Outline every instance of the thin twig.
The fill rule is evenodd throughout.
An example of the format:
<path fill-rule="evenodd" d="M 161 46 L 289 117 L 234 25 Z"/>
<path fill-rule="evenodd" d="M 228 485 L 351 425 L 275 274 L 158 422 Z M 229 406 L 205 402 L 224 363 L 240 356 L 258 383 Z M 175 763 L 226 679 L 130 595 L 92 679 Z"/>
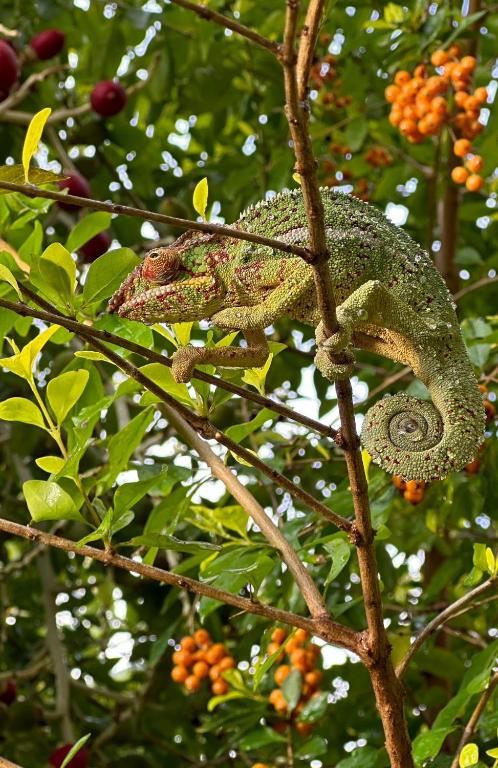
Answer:
<path fill-rule="evenodd" d="M 417 636 L 400 663 L 396 669 L 396 674 L 399 679 L 403 676 L 409 663 L 424 643 L 437 629 L 459 613 L 464 606 L 466 606 L 496 583 L 496 577 L 490 577 L 490 578 L 457 600 L 452 603 L 430 622 L 426 626 Z"/>
<path fill-rule="evenodd" d="M 0 181 L 0 189 L 6 190 L 23 194 L 31 198 L 39 197 L 69 203 L 79 207 L 105 211 L 118 215 L 123 215 L 166 224 L 179 228 L 211 233 L 238 240 L 242 240 L 270 247 L 270 248 L 297 255 L 306 260 L 309 260 L 309 250 L 305 248 L 230 227 L 178 218 L 115 203 L 98 201 L 94 199 L 81 197 L 43 189 L 30 185 L 17 184 L 12 182 Z"/>
<path fill-rule="evenodd" d="M 172 3 L 193 12 L 200 17 L 208 21 L 211 21 L 238 34 L 272 53 L 277 57 L 280 53 L 280 45 L 264 37 L 253 30 L 234 20 L 229 18 L 206 6 L 186 0 L 171 0 Z"/>
<path fill-rule="evenodd" d="M 32 541 L 42 542 L 48 546 L 53 547 L 101 562 L 105 565 L 111 565 L 131 573 L 137 573 L 148 579 L 193 592 L 235 607 L 245 612 L 265 617 L 274 622 L 281 622 L 290 626 L 302 628 L 309 632 L 321 635 L 325 639 L 332 643 L 355 650 L 357 645 L 357 634 L 346 627 L 340 627 L 340 631 L 335 634 L 329 629 L 324 636 L 322 622 L 256 602 L 255 600 L 239 596 L 211 586 L 206 583 L 151 566 L 114 553 L 87 546 L 78 546 L 76 542 L 30 527 L 0 518 L 0 530 Z"/>
<path fill-rule="evenodd" d="M 20 85 L 18 89 L 14 91 L 4 100 L 0 104 L 0 119 L 4 112 L 20 103 L 39 82 L 41 82 L 51 75 L 68 69 L 69 68 L 67 64 L 61 64 L 49 67 L 44 70 L 32 74 Z"/>
<path fill-rule="evenodd" d="M 464 287 L 455 293 L 454 296 L 455 302 L 473 291 L 492 284 L 498 282 L 498 276 L 491 277 L 486 276 Z"/>
<path fill-rule="evenodd" d="M 498 684 L 498 671 L 491 678 L 486 689 L 482 694 L 463 732 L 450 768 L 458 768 L 460 754 L 463 748 L 471 739 L 480 718 L 485 709 L 487 704 L 492 696 L 494 691 Z"/>

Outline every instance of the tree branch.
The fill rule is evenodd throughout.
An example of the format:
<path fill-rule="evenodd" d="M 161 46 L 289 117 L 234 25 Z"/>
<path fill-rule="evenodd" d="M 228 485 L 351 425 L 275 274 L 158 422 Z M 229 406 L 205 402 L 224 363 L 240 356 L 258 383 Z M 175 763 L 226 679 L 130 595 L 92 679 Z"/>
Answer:
<path fill-rule="evenodd" d="M 37 529 L 0 518 L 0 530 L 15 536 L 42 543 L 48 546 L 74 553 L 79 556 L 86 557 L 132 573 L 137 573 L 146 578 L 175 587 L 188 590 L 202 596 L 214 599 L 248 613 L 265 617 L 271 621 L 283 623 L 290 626 L 302 628 L 311 633 L 319 635 L 330 642 L 357 652 L 357 633 L 350 629 L 339 625 L 330 626 L 324 631 L 322 622 L 270 606 L 261 604 L 253 600 L 218 589 L 207 584 L 185 576 L 175 574 L 157 567 L 148 565 L 114 553 L 87 546 L 78 547 L 75 542 Z"/>
<path fill-rule="evenodd" d="M 450 768 L 458 768 L 460 754 L 463 748 L 471 739 L 478 722 L 498 683 L 498 671 L 491 678 L 486 689 L 482 694 L 464 730 L 456 751 L 455 756 L 451 764 Z"/>
<path fill-rule="evenodd" d="M 496 577 L 491 577 L 481 584 L 457 600 L 452 603 L 430 622 L 426 626 L 417 636 L 404 657 L 396 669 L 396 674 L 399 679 L 403 676 L 409 663 L 426 640 L 441 626 L 460 612 L 463 607 L 466 606 L 496 583 Z"/>
<path fill-rule="evenodd" d="M 325 0 L 310 0 L 304 24 L 301 30 L 296 70 L 299 100 L 304 101 L 307 97 L 307 86 L 316 46 L 318 34 L 325 4 Z"/>
<path fill-rule="evenodd" d="M 99 201 L 91 198 L 86 198 L 43 189 L 30 185 L 0 181 L 0 189 L 23 194 L 31 198 L 37 197 L 70 203 L 79 207 L 105 211 L 119 215 L 123 215 L 166 224 L 183 229 L 206 232 L 262 245 L 288 253 L 297 255 L 308 261 L 310 255 L 308 249 L 280 241 L 276 239 L 268 238 L 231 227 L 183 219 L 119 204 Z"/>
<path fill-rule="evenodd" d="M 51 75 L 69 69 L 68 65 L 59 64 L 54 66 L 49 67 L 39 72 L 32 73 L 19 87 L 0 103 L 0 119 L 4 112 L 20 103 L 39 82 L 41 82 Z"/>
<path fill-rule="evenodd" d="M 280 53 L 280 45 L 268 39 L 242 24 L 223 15 L 205 5 L 201 5 L 187 0 L 171 0 L 172 3 L 193 12 L 200 17 L 208 21 L 211 21 L 238 34 L 247 39 L 278 57 Z"/>

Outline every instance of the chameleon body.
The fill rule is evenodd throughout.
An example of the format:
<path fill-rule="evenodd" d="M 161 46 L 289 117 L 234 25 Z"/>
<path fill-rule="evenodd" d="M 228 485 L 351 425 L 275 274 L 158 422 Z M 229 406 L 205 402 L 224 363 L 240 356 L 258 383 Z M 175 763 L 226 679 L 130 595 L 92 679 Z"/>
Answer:
<path fill-rule="evenodd" d="M 264 330 L 285 315 L 316 328 L 318 349 L 314 363 L 331 381 L 351 374 L 354 363 L 352 347 L 369 350 L 411 367 L 430 392 L 432 403 L 401 393 L 381 398 L 365 415 L 360 442 L 384 469 L 405 479 L 432 480 L 462 468 L 473 459 L 484 436 L 484 410 L 473 369 L 466 352 L 451 296 L 427 254 L 401 229 L 389 222 L 378 210 L 353 197 L 323 189 L 330 280 L 336 297 L 339 332 L 325 339 L 317 307 L 313 269 L 301 258 L 263 246 L 217 235 L 187 231 L 170 246 L 152 250 L 112 297 L 109 308 L 122 316 L 144 322 L 174 322 L 210 319 L 220 328 L 243 331 L 247 347 L 200 348 L 187 346 L 174 354 L 172 371 L 178 380 L 188 381 L 196 364 L 243 367 L 263 366 L 268 354 Z M 233 227 L 298 245 L 307 246 L 306 218 L 300 189 L 258 204 L 243 214 Z M 346 352 L 345 365 L 332 362 L 330 352 Z"/>

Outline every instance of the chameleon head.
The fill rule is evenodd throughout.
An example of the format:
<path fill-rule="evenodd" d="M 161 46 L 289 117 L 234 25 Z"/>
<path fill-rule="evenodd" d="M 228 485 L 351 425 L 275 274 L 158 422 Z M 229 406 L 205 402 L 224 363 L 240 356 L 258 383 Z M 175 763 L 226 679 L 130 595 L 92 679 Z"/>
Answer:
<path fill-rule="evenodd" d="M 152 323 L 157 322 L 181 322 L 208 318 L 222 306 L 223 291 L 214 269 L 215 264 L 209 253 L 206 241 L 198 237 L 194 242 L 186 236 L 197 233 L 186 233 L 170 246 L 154 248 L 146 254 L 143 261 L 125 280 L 112 297 L 108 306 L 108 311 L 129 319 Z"/>

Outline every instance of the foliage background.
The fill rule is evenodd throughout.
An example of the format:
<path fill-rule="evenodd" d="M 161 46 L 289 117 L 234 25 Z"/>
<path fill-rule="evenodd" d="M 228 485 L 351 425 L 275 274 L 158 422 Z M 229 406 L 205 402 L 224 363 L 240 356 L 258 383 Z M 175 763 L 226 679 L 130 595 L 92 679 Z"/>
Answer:
<path fill-rule="evenodd" d="M 261 717 L 273 722 L 268 701 L 250 695 L 206 713 L 207 694 L 188 696 L 169 679 L 173 644 L 202 618 L 214 637 L 227 643 L 248 681 L 268 642 L 266 622 L 87 561 L 58 552 L 32 558 L 30 544 L 1 537 L 0 595 L 2 616 L 0 681 L 17 677 L 18 699 L 0 713 L 1 754 L 26 766 L 44 766 L 52 750 L 65 740 L 62 724 L 72 722 L 75 737 L 91 731 L 92 765 L 132 766 L 249 765 L 258 759 L 278 764 L 286 750 L 276 732 L 261 729 Z M 118 76 L 125 87 L 151 76 L 117 117 L 104 121 L 90 112 L 57 124 L 58 143 L 47 137 L 37 159 L 53 171 L 72 164 L 90 181 L 93 196 L 182 216 L 192 216 L 192 191 L 201 177 L 208 176 L 212 219 L 233 222 L 243 208 L 273 191 L 295 186 L 279 66 L 266 53 L 179 8 L 163 3 L 44 0 L 2 3 L 1 24 L 19 31 L 21 45 L 40 29 L 54 26 L 66 32 L 69 73 L 44 80 L 19 108 L 32 114 L 44 106 L 73 108 L 86 102 L 94 82 Z M 448 177 L 443 162 L 435 190 L 422 171 L 434 166 L 436 147 L 432 139 L 413 148 L 388 123 L 383 91 L 397 69 L 415 67 L 437 46 L 458 39 L 479 47 L 476 84 L 490 87 L 486 129 L 477 142 L 489 182 L 480 194 L 462 194 L 454 222 L 458 224 L 457 260 L 462 287 L 496 275 L 498 248 L 496 205 L 497 114 L 492 102 L 496 89 L 498 16 L 483 6 L 467 21 L 468 8 L 449 4 L 338 3 L 331 7 L 322 32 L 331 37 L 318 51 L 335 55 L 337 76 L 312 97 L 312 133 L 323 182 L 333 179 L 347 194 L 365 178 L 369 200 L 436 252 L 439 246 L 437 211 Z M 62 371 L 86 369 L 90 381 L 61 432 L 71 452 L 81 444 L 79 476 L 87 494 L 105 509 L 116 500 L 116 483 L 144 481 L 142 497 L 133 505 L 134 517 L 113 544 L 158 529 L 192 543 L 186 551 L 159 550 L 155 563 L 249 595 L 246 568 L 260 600 L 294 610 L 305 609 L 287 572 L 256 530 L 247 535 L 244 514 L 175 435 L 157 410 L 108 365 L 72 356 L 82 344 L 61 331 L 44 349 L 36 370 L 39 389 Z M 431 484 L 420 504 L 412 506 L 401 497 L 384 473 L 371 467 L 369 478 L 386 614 L 395 653 L 402 653 L 410 638 L 438 609 L 478 583 L 483 544 L 497 550 L 496 427 L 491 421 L 480 470 Z M 409 729 L 424 759 L 441 752 L 431 765 L 449 766 L 459 732 L 481 691 L 498 648 L 497 603 L 489 601 L 458 617 L 418 654 L 407 676 Z M 235 425 L 250 422 L 258 414 L 251 404 L 197 384 L 180 394 L 248 447 L 345 516 L 353 513 L 342 459 L 330 442 L 266 415 L 244 439 Z M 366 671 L 346 654 L 326 647 L 323 652 L 330 703 L 310 737 L 295 739 L 295 765 L 380 768 L 386 764 L 383 737 Z M 297 504 L 245 465 L 238 472 L 304 558 L 335 616 L 360 630 L 364 620 L 356 561 L 344 534 Z M 287 345 L 274 357 L 264 388 L 298 409 L 336 424 L 333 389 L 312 368 L 311 331 L 283 321 L 272 332 L 272 339 Z M 26 524 L 30 518 L 20 487 L 28 478 L 48 479 L 35 460 L 55 451 L 49 435 L 26 424 L 0 422 L 0 476 L 3 516 Z M 12 195 L 0 197 L 0 237 L 30 264 L 50 242 L 64 242 L 82 214 L 63 213 L 50 203 Z M 497 284 L 490 282 L 459 300 L 459 312 L 471 356 L 495 400 Z M 246 0 L 232 3 L 212 1 L 210 7 L 240 16 L 244 23 L 277 40 L 283 27 L 283 3 Z M 118 216 L 109 223 L 114 245 L 141 254 L 151 243 L 176 236 L 171 228 Z M 360 354 L 355 385 L 360 415 L 368 392 L 384 384 L 399 367 L 367 354 Z M 148 328 L 103 315 L 96 324 L 171 355 L 175 345 Z M 1 163 L 19 162 L 26 127 L 0 115 Z M 0 329 L 22 346 L 36 335 L 39 324 L 0 310 Z M 478 741 L 488 750 L 496 745 L 498 710 L 495 696 L 479 724 Z M 32 397 L 24 381 L 5 371 L 0 382 L 1 397 Z M 175 328 L 176 342 L 206 339 L 206 325 Z M 89 528 L 75 520 L 55 523 L 59 532 L 77 541 Z M 371 146 L 388 149 L 390 165 L 375 168 L 364 159 Z M 57 713 L 61 674 L 70 678 L 70 698 Z M 405 376 L 388 387 L 420 393 L 420 385 Z M 328 90 L 351 99 L 339 107 L 322 99 Z M 441 712 L 459 691 L 461 705 L 456 713 Z M 74 482 L 67 478 L 59 482 L 79 504 Z M 215 558 L 199 541 L 224 547 Z M 273 685 L 268 673 L 260 690 L 267 695 Z M 78 259 L 78 275 L 82 281 L 88 268 Z M 222 374 L 240 383 L 243 372 Z M 30 64 L 26 73 L 45 65 Z"/>

